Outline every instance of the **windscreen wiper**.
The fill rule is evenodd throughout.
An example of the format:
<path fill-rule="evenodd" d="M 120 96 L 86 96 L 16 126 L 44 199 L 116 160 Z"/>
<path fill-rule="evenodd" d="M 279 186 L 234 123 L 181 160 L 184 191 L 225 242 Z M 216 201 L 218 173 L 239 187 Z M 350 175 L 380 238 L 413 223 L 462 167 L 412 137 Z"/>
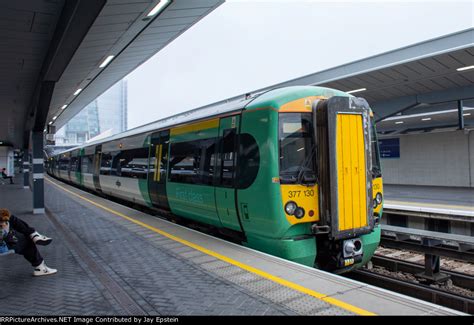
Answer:
<path fill-rule="evenodd" d="M 381 176 L 381 168 L 377 166 L 373 166 L 372 168 L 372 172 L 373 176 L 374 177 L 376 178 Z"/>
<path fill-rule="evenodd" d="M 297 179 L 296 177 L 291 175 L 289 176 L 282 175 L 281 174 L 280 179 L 283 184 L 291 184 L 296 183 Z"/>
<path fill-rule="evenodd" d="M 308 168 L 309 164 L 313 158 L 316 152 L 316 146 L 317 145 L 313 144 L 310 150 L 311 150 L 310 153 L 305 159 L 302 165 L 300 166 L 297 178 L 297 183 L 300 184 L 305 180 L 305 176 L 304 178 L 305 173 L 305 169 Z M 312 182 L 317 182 L 317 178 L 315 177 L 313 178 L 311 178 L 307 181 Z"/>

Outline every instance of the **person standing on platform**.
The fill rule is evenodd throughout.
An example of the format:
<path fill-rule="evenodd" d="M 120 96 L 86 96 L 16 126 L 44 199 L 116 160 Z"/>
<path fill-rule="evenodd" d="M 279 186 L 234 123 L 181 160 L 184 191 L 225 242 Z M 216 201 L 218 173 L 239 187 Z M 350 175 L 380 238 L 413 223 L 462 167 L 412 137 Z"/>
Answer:
<path fill-rule="evenodd" d="M 31 263 L 34 269 L 33 275 L 38 276 L 49 275 L 57 273 L 56 269 L 49 268 L 45 263 L 43 258 L 37 249 L 37 245 L 49 245 L 52 241 L 52 239 L 38 233 L 34 228 L 30 227 L 27 223 L 11 214 L 8 209 L 0 208 L 0 227 L 2 236 L 2 240 L 10 250 L 14 250 L 16 254 L 23 255 L 26 260 Z"/>

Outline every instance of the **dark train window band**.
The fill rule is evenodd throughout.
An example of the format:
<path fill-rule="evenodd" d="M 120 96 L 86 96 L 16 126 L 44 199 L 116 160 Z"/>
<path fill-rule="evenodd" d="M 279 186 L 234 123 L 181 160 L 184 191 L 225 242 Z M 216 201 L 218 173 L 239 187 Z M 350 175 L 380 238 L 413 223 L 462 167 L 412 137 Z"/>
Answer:
<path fill-rule="evenodd" d="M 252 185 L 257 177 L 260 165 L 260 154 L 258 145 L 255 139 L 252 135 L 245 133 L 239 135 L 239 154 L 237 166 L 238 166 L 238 171 L 237 175 L 239 189 L 245 189 Z"/>
<path fill-rule="evenodd" d="M 216 153 L 216 139 L 208 139 L 196 140 L 187 142 L 171 143 L 169 163 L 169 180 L 173 182 L 194 184 L 201 185 L 212 185 L 213 183 Z"/>
<path fill-rule="evenodd" d="M 105 175 L 125 177 L 131 178 L 146 179 L 148 170 L 148 148 L 139 148 L 135 149 L 111 152 L 102 152 L 100 174 Z"/>
<path fill-rule="evenodd" d="M 224 187 L 234 187 L 235 166 L 236 162 L 236 129 L 225 130 L 221 141 L 221 150 L 218 163 L 220 167 L 220 171 L 219 178 L 217 184 Z"/>
<path fill-rule="evenodd" d="M 93 172 L 93 156 L 92 154 L 90 155 L 86 155 L 82 157 L 81 162 L 81 169 L 83 173 L 87 173 L 92 174 Z"/>

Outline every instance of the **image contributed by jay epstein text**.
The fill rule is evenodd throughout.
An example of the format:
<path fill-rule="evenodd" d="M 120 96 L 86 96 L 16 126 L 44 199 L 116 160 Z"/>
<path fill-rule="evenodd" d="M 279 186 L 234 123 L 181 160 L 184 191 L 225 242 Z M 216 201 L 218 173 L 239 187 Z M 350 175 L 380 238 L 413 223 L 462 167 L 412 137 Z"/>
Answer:
<path fill-rule="evenodd" d="M 174 323 L 178 323 L 179 321 L 178 317 L 142 316 L 97 316 L 89 317 L 67 316 L 58 316 L 54 317 L 44 316 L 37 317 L 33 316 L 28 317 L 12 316 L 8 316 L 6 317 L 0 317 L 0 325 L 16 323 L 83 323 L 87 324 L 96 323 L 120 323 L 143 324 L 155 324 Z"/>

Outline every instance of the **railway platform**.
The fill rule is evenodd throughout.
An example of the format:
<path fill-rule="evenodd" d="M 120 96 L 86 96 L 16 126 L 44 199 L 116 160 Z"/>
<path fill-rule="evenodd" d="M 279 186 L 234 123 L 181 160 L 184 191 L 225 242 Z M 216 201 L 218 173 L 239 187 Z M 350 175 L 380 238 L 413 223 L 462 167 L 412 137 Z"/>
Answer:
<path fill-rule="evenodd" d="M 21 185 L 0 185 L 0 205 L 7 208 L 43 233 L 53 238 L 53 244 L 39 248 L 48 265 L 59 270 L 56 275 L 33 277 L 31 266 L 19 255 L 0 256 L 0 280 L 2 284 L 0 314 L 5 315 L 393 315 L 457 315 L 462 314 L 452 310 L 264 254 L 167 221 L 85 192 L 46 176 L 45 183 L 46 215 L 31 215 L 31 194 Z"/>
<path fill-rule="evenodd" d="M 425 186 L 400 185 L 384 184 L 384 192 L 385 196 L 384 209 L 390 211 L 425 214 L 449 216 L 453 218 L 463 218 L 459 220 L 472 220 L 474 217 L 474 188 L 468 188 L 445 187 Z"/>

